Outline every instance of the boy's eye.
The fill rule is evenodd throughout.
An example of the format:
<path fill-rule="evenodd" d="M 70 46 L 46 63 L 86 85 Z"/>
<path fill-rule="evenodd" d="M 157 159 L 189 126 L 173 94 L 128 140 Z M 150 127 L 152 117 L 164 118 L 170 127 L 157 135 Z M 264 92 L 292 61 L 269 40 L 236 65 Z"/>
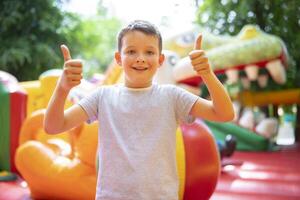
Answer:
<path fill-rule="evenodd" d="M 154 52 L 152 51 L 147 51 L 147 54 L 150 55 L 154 55 Z"/>
<path fill-rule="evenodd" d="M 134 54 L 136 52 L 133 50 L 128 50 L 127 53 L 130 54 Z"/>

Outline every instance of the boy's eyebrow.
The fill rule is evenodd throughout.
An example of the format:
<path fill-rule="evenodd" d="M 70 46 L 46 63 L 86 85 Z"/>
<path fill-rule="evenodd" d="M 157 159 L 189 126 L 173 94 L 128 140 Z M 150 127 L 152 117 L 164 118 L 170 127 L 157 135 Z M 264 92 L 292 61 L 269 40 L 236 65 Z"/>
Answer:
<path fill-rule="evenodd" d="M 123 49 L 136 48 L 136 46 L 131 46 L 133 45 L 129 46 L 128 46 Z M 154 46 L 146 46 L 146 48 L 156 49 L 156 47 Z"/>
<path fill-rule="evenodd" d="M 125 49 L 131 48 L 135 48 L 135 46 L 125 46 Z"/>
<path fill-rule="evenodd" d="M 147 48 L 157 49 L 156 48 L 155 46 L 147 46 Z"/>

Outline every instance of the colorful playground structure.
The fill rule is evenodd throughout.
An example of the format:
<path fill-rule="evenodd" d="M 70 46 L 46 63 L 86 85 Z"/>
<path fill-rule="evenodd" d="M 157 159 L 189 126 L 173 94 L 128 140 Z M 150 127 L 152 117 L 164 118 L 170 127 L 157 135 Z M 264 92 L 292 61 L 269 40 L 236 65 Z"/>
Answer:
<path fill-rule="evenodd" d="M 71 130 L 58 135 L 47 135 L 43 129 L 43 119 L 45 110 L 61 71 L 57 70 L 50 70 L 40 75 L 39 80 L 18 83 L 14 77 L 5 72 L 0 72 L 0 121 L 1 125 L 0 144 L 1 148 L 0 155 L 0 170 L 17 173 L 27 182 L 31 197 L 35 199 L 94 199 L 95 194 L 97 167 L 96 155 L 98 146 L 97 139 L 97 127 L 102 125 L 97 123 L 89 124 L 85 123 Z M 273 149 L 272 142 L 269 138 L 253 129 L 246 128 L 235 122 L 223 124 L 196 119 L 193 124 L 181 124 L 178 128 L 176 135 L 177 141 L 177 165 L 180 184 L 179 199 L 190 200 L 209 199 L 215 190 L 221 170 L 221 162 L 216 140 L 224 141 L 227 134 L 233 134 L 237 140 L 237 149 L 243 151 L 267 151 Z M 237 36 L 231 37 L 204 35 L 204 46 L 214 71 L 218 74 L 226 74 L 228 83 L 236 83 L 242 70 L 245 74 L 241 78 L 250 81 L 259 80 L 261 75 L 261 68 L 265 70 L 276 83 L 282 84 L 286 81 L 285 72 L 287 65 L 287 52 L 283 42 L 277 37 L 264 33 L 254 26 L 246 26 Z M 186 55 L 193 42 L 194 33 L 188 33 L 190 40 L 184 44 L 178 42 L 178 37 L 166 44 L 174 51 L 165 51 L 166 60 L 154 79 L 159 84 L 177 84 L 195 93 L 199 93 L 199 86 L 202 80 L 191 70 L 191 66 L 187 61 Z M 73 89 L 68 98 L 66 105 L 68 107 L 80 99 L 91 90 L 100 85 L 84 81 L 79 87 Z M 123 74 L 122 68 L 113 62 L 104 75 L 104 79 L 100 84 L 113 84 L 122 82 Z M 293 97 L 289 96 L 295 104 L 300 102 L 300 95 Z M 241 104 L 251 106 L 248 100 L 242 97 Z M 283 97 L 280 102 L 285 103 Z M 263 131 L 269 131 L 266 127 Z M 274 135 L 273 131 L 270 135 Z"/>

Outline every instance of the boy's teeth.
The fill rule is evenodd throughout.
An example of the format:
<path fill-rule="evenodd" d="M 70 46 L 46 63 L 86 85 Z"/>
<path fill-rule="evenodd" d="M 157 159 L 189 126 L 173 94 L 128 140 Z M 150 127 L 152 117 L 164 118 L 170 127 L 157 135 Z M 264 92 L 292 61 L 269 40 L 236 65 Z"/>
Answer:
<path fill-rule="evenodd" d="M 148 68 L 139 68 L 133 67 L 134 69 L 139 70 L 146 70 Z"/>

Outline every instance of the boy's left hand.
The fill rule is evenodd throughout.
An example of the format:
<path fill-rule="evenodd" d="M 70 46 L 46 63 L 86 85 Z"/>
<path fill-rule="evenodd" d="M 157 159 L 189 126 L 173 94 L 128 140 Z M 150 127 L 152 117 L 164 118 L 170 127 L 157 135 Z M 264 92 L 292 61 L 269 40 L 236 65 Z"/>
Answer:
<path fill-rule="evenodd" d="M 201 49 L 202 41 L 202 34 L 199 34 L 197 38 L 194 45 L 194 50 L 189 53 L 189 58 L 190 56 L 191 63 L 194 69 L 197 73 L 197 74 L 201 76 L 210 74 L 211 72 L 212 74 L 212 70 L 208 61 L 207 55 L 206 57 L 205 54 L 204 50 Z"/>

